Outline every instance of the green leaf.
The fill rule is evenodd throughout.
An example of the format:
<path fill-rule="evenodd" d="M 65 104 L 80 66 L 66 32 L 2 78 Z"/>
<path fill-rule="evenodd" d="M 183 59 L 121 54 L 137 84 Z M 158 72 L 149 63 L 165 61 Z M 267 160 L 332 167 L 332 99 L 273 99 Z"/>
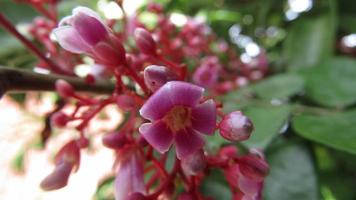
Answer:
<path fill-rule="evenodd" d="M 264 194 L 265 200 L 318 200 L 319 193 L 318 190 L 316 177 L 310 153 L 303 145 L 289 143 L 291 144 L 282 145 L 274 149 L 267 154 L 267 159 L 270 166 L 270 172 L 265 181 Z"/>
<path fill-rule="evenodd" d="M 287 122 L 290 112 L 290 106 L 286 105 L 277 106 L 267 105 L 253 105 L 255 106 L 250 106 L 243 109 L 244 113 L 251 119 L 254 125 L 255 131 L 251 135 L 251 137 L 246 141 L 242 143 L 250 148 L 260 148 L 265 149 L 270 143 L 279 133 L 284 124 Z"/>
<path fill-rule="evenodd" d="M 298 116 L 294 117 L 292 122 L 293 128 L 298 134 L 305 138 L 313 141 L 318 142 L 336 149 L 345 151 L 351 153 L 356 154 L 356 109 L 345 112 L 337 112 L 329 114 L 320 115 L 306 114 L 302 114 Z"/>
<path fill-rule="evenodd" d="M 214 170 L 211 171 L 211 172 L 203 182 L 201 186 L 200 190 L 205 197 L 212 197 L 215 199 L 227 200 L 232 199 L 231 191 L 230 190 L 226 181 L 224 180 L 223 175 L 220 171 Z"/>
<path fill-rule="evenodd" d="M 311 99 L 317 103 L 324 106 L 333 107 L 343 107 L 348 106 L 356 102 L 356 61 L 353 59 L 341 57 L 329 59 L 313 68 L 305 70 L 302 73 L 305 78 L 306 82 L 306 95 Z"/>
<path fill-rule="evenodd" d="M 274 76 L 259 82 L 251 87 L 253 88 L 253 89 L 257 95 L 259 97 L 263 99 L 270 100 L 277 99 L 281 100 L 285 100 L 303 90 L 303 79 L 299 76 L 295 74 L 282 74 Z"/>
<path fill-rule="evenodd" d="M 332 54 L 334 46 L 335 25 L 329 16 L 325 15 L 320 15 L 320 16 L 305 18 L 296 21 L 291 27 L 287 35 L 284 45 L 284 57 L 289 69 L 293 71 L 299 68 L 303 68 L 310 67 L 318 63 Z"/>

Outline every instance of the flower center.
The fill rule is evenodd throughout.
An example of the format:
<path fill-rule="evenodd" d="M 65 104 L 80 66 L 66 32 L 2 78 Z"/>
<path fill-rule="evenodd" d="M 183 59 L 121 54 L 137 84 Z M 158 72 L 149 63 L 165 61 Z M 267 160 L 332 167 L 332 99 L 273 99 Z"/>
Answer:
<path fill-rule="evenodd" d="M 176 132 L 189 126 L 191 126 L 191 109 L 187 107 L 183 106 L 175 106 L 166 114 L 163 120 L 165 121 L 167 125 L 172 131 L 172 132 Z"/>

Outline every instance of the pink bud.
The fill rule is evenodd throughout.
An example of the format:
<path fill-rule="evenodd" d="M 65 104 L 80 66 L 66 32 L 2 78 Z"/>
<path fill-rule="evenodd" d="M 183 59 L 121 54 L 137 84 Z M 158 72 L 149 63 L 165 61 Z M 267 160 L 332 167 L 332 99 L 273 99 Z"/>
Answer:
<path fill-rule="evenodd" d="M 241 158 L 240 158 L 238 163 L 241 172 L 244 176 L 257 181 L 261 181 L 268 175 L 269 171 L 269 166 L 265 160 L 257 156 L 253 155 L 248 155 Z"/>
<path fill-rule="evenodd" d="M 144 195 L 146 194 L 146 190 L 144 182 L 144 159 L 141 153 L 134 147 L 128 148 L 121 150 L 118 156 L 119 162 L 119 168 L 114 182 L 115 192 L 115 200 L 125 200 L 133 194 L 136 193 L 140 193 Z"/>
<path fill-rule="evenodd" d="M 151 66 L 146 67 L 144 71 L 144 80 L 147 87 L 153 92 L 157 91 L 157 90 L 167 82 L 172 80 L 176 80 L 178 78 L 176 74 L 167 68 L 168 67 L 153 65 L 149 65 Z"/>
<path fill-rule="evenodd" d="M 66 162 L 72 164 L 76 171 L 79 167 L 80 163 L 80 149 L 76 140 L 71 140 L 62 147 L 56 155 L 55 157 L 55 161 L 56 165 L 58 165 L 63 162 Z"/>
<path fill-rule="evenodd" d="M 62 188 L 66 186 L 71 172 L 74 165 L 68 162 L 61 162 L 63 163 L 59 163 L 51 174 L 50 174 L 41 182 L 40 186 L 43 190 L 48 191 L 54 190 Z"/>
<path fill-rule="evenodd" d="M 68 122 L 69 118 L 67 115 L 62 112 L 58 112 L 54 113 L 51 117 L 51 124 L 55 126 L 60 128 L 65 127 Z"/>
<path fill-rule="evenodd" d="M 250 136 L 253 130 L 253 125 L 250 119 L 245 116 L 242 112 L 238 111 L 234 111 L 224 116 L 222 120 L 219 125 L 220 131 L 220 135 L 226 139 L 232 141 L 242 141 L 247 140 Z"/>
<path fill-rule="evenodd" d="M 119 95 L 116 100 L 117 104 L 121 110 L 122 109 L 124 111 L 129 111 L 133 109 L 135 107 L 136 103 L 134 98 L 128 95 Z"/>
<path fill-rule="evenodd" d="M 55 84 L 56 90 L 60 96 L 64 98 L 68 98 L 70 97 L 74 94 L 74 90 L 72 86 L 66 81 L 61 79 L 60 79 L 58 80 L 57 80 Z"/>
<path fill-rule="evenodd" d="M 134 32 L 134 36 L 137 46 L 140 50 L 143 53 L 149 55 L 155 56 L 156 54 L 156 43 L 153 38 L 151 34 L 146 30 L 142 28 L 136 28 Z"/>
<path fill-rule="evenodd" d="M 183 171 L 187 176 L 194 175 L 195 175 L 201 171 L 202 171 L 205 169 L 206 165 L 206 161 L 204 153 L 202 149 L 201 149 L 196 152 L 188 156 L 181 160 L 181 166 L 183 170 Z"/>
<path fill-rule="evenodd" d="M 102 140 L 103 144 L 107 147 L 113 149 L 119 149 L 125 145 L 127 141 L 127 136 L 126 138 L 125 134 L 121 133 L 113 132 L 115 133 L 110 133 L 104 136 Z"/>

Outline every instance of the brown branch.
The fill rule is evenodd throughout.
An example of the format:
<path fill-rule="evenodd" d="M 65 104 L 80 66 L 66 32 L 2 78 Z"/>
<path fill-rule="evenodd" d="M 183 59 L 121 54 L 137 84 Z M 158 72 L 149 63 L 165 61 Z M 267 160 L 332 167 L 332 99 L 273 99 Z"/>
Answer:
<path fill-rule="evenodd" d="M 55 83 L 58 79 L 62 79 L 67 81 L 74 87 L 76 91 L 81 92 L 85 92 L 101 94 L 111 94 L 114 90 L 115 87 L 113 83 L 106 81 L 98 81 L 94 84 L 89 84 L 85 82 L 85 80 L 80 78 L 61 75 L 47 74 L 41 74 L 29 71 L 12 68 L 4 67 L 0 66 L 0 97 L 4 94 L 8 92 L 34 91 L 55 91 Z"/>

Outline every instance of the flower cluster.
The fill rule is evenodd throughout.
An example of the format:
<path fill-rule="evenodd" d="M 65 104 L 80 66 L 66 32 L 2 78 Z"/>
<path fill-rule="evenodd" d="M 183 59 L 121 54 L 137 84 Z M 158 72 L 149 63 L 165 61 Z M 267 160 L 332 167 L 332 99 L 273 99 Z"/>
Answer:
<path fill-rule="evenodd" d="M 86 79 L 89 85 L 101 80 L 115 80 L 115 86 L 111 95 L 104 97 L 91 96 L 77 92 L 75 87 L 63 80 L 56 81 L 56 89 L 60 97 L 70 104 L 74 99 L 75 103 L 73 112 L 68 114 L 58 110 L 51 115 L 51 125 L 61 128 L 75 124 L 80 137 L 67 142 L 56 155 L 54 171 L 42 181 L 41 186 L 44 190 L 54 190 L 66 186 L 71 174 L 79 169 L 81 149 L 89 147 L 89 137 L 86 132 L 86 128 L 96 114 L 109 104 L 116 104 L 123 112 L 130 113 L 122 124 L 113 132 L 106 134 L 102 140 L 104 146 L 115 151 L 117 158 L 115 162 L 116 177 L 114 183 L 116 200 L 188 199 L 211 199 L 199 191 L 200 186 L 213 169 L 222 170 L 234 200 L 243 199 L 260 200 L 264 179 L 269 169 L 261 151 L 253 150 L 246 154 L 239 153 L 237 148 L 231 145 L 223 147 L 216 153 L 209 151 L 206 144 L 211 136 L 218 133 L 229 142 L 240 142 L 248 139 L 253 131 L 253 125 L 250 119 L 239 110 L 224 114 L 222 110 L 223 103 L 214 98 L 218 95 L 231 91 L 249 82 L 262 78 L 267 73 L 265 56 L 261 55 L 254 63 L 242 63 L 233 48 L 216 36 L 206 24 L 190 19 L 180 28 L 172 24 L 160 5 L 151 3 L 146 8 L 158 17 L 158 23 L 154 28 L 149 30 L 138 19 L 138 15 L 128 16 L 122 21 L 105 21 L 91 9 L 84 7 L 75 8 L 71 16 L 66 17 L 57 23 L 55 15 L 48 19 L 37 18 L 30 32 L 38 40 L 42 41 L 50 57 L 57 61 L 60 71 L 50 65 L 38 65 L 59 73 L 75 75 L 73 66 L 84 62 L 81 56 L 90 57 L 94 62 Z M 117 32 L 111 27 L 116 23 L 121 23 L 124 28 L 122 32 Z M 166 166 L 169 158 L 174 159 L 173 170 L 168 170 Z M 57 47 L 57 43 L 49 39 L 50 31 L 54 34 L 59 45 L 62 49 Z M 152 174 L 147 180 L 143 179 L 146 173 Z M 223 55 L 228 59 L 220 59 Z"/>

